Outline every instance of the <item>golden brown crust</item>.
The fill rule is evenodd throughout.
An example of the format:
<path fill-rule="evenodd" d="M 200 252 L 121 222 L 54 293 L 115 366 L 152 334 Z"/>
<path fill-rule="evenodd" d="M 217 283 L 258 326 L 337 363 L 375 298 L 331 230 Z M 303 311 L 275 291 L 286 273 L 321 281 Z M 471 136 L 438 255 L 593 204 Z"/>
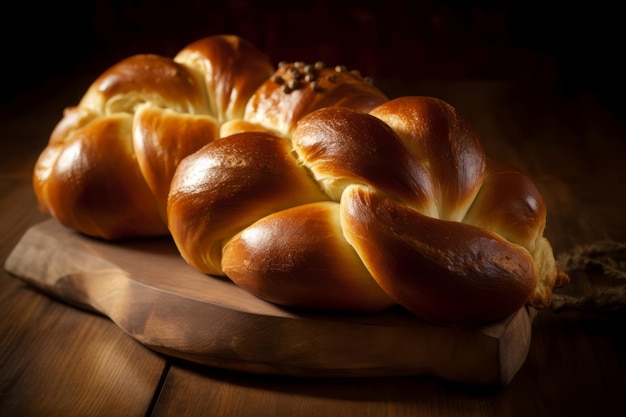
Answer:
<path fill-rule="evenodd" d="M 521 245 L 531 251 L 538 237 L 543 235 L 546 219 L 546 208 L 543 197 L 534 182 L 526 175 L 517 169 L 489 160 L 487 166 L 486 175 L 471 207 L 462 221 L 495 232 L 511 242 Z"/>
<path fill-rule="evenodd" d="M 252 96 L 262 84 L 266 85 L 275 70 L 268 57 L 242 38 L 231 35 L 217 35 L 201 39 L 186 46 L 173 59 L 153 54 L 140 54 L 124 59 L 102 73 L 87 90 L 76 108 L 67 111 L 50 138 L 50 149 L 46 149 L 35 168 L 33 180 L 38 200 L 44 211 L 60 218 L 75 217 L 81 208 L 61 203 L 52 191 L 73 187 L 68 178 L 60 175 L 51 175 L 56 155 L 75 131 L 81 130 L 85 142 L 100 142 L 102 138 L 92 136 L 104 134 L 98 130 L 82 128 L 86 119 L 117 119 L 122 115 L 130 118 L 132 125 L 130 143 L 133 148 L 124 154 L 129 159 L 121 164 L 137 164 L 157 204 L 155 213 L 149 213 L 148 218 L 160 217 L 163 222 L 167 222 L 166 209 L 170 183 L 177 166 L 183 158 L 213 140 L 245 131 L 277 132 L 271 121 L 286 117 L 292 122 L 317 106 L 336 105 L 349 105 L 366 111 L 385 97 L 379 91 L 355 75 L 339 74 L 336 87 L 324 87 L 325 94 L 302 97 L 302 104 L 296 104 L 291 96 L 290 107 L 263 108 L 258 114 L 253 108 L 247 115 L 255 120 L 244 120 L 244 111 Z M 145 229 L 132 227 L 124 233 L 119 230 L 107 230 L 114 223 L 96 215 L 93 220 L 102 223 L 98 226 L 82 227 L 83 222 L 73 224 L 81 231 L 101 237 L 143 235 Z M 74 176 L 71 181 L 83 182 L 84 186 L 98 187 L 99 182 Z M 302 108 L 299 113 L 281 116 L 282 112 L 290 112 L 294 107 Z M 115 140 L 127 142 L 129 137 L 119 137 Z M 112 180 L 104 178 L 99 181 L 106 184 Z M 88 191 L 95 195 L 98 189 Z M 106 175 L 105 171 L 98 171 L 100 175 Z M 268 91 L 265 85 L 260 91 Z M 156 228 L 146 231 L 152 234 Z"/>
<path fill-rule="evenodd" d="M 55 140 L 41 154 L 34 173 L 34 188 L 43 210 L 49 213 L 66 226 L 90 235 L 111 239 L 116 239 L 142 235 L 147 236 L 163 234 L 168 232 L 158 213 L 156 202 L 134 160 L 131 133 L 132 118 L 124 113 L 111 118 L 92 118 L 73 114 L 85 112 L 77 108 L 67 110 L 67 117 L 79 121 L 62 140 L 54 133 Z"/>
<path fill-rule="evenodd" d="M 219 127 L 217 121 L 211 116 L 182 114 L 171 110 L 146 106 L 138 109 L 133 120 L 133 142 L 138 165 L 159 206 L 159 212 L 165 223 L 167 217 L 166 209 L 171 180 L 178 165 L 183 158 L 195 152 L 203 146 L 219 137 Z"/>
<path fill-rule="evenodd" d="M 175 56 L 174 61 L 183 64 L 200 78 L 205 85 L 203 91 L 208 97 L 210 109 L 210 114 L 217 118 L 221 123 L 234 119 L 242 118 L 246 104 L 256 89 L 271 76 L 275 69 L 267 55 L 258 50 L 246 40 L 233 35 L 223 35 L 203 38 L 188 45 Z"/>
<path fill-rule="evenodd" d="M 92 83 L 76 107 L 67 110 L 51 135 L 48 147 L 43 152 L 34 170 L 33 182 L 38 201 L 43 210 L 84 233 L 109 239 L 169 233 L 165 225 L 167 197 L 171 179 L 179 162 L 186 156 L 219 137 L 221 117 L 242 117 L 245 104 L 252 92 L 274 71 L 266 56 L 245 41 L 233 36 L 215 36 L 199 40 L 184 49 L 173 59 L 152 54 L 139 54 L 120 61 L 105 71 Z M 146 226 L 130 225 L 126 231 L 121 229 L 118 210 L 110 205 L 103 203 L 97 215 L 85 211 L 85 205 L 71 199 L 67 201 L 61 198 L 67 191 L 75 188 L 80 183 L 82 194 L 96 196 L 101 192 L 100 187 L 114 188 L 119 185 L 121 196 L 131 186 L 138 187 L 136 195 L 145 197 L 146 201 L 158 203 L 149 210 L 146 204 L 136 212 L 148 219 L 160 218 L 158 225 Z M 81 143 L 81 152 L 91 151 L 92 155 L 73 158 L 72 176 L 58 175 L 57 155 L 67 155 L 66 146 L 75 150 L 77 141 Z M 104 139 L 122 144 L 125 151 L 113 155 L 104 143 Z M 113 172 L 119 165 L 129 169 L 128 180 Z M 88 170 L 83 162 L 97 159 L 102 167 Z M 124 130 L 113 130 L 100 127 L 116 125 L 121 120 L 125 120 Z M 104 169 L 106 158 L 110 158 L 111 175 Z M 110 211 L 110 219 L 102 212 L 105 208 Z M 146 187 L 153 193 L 145 194 Z M 213 89 L 209 96 L 207 87 Z M 65 157 L 60 160 L 67 162 L 69 158 Z"/>
<path fill-rule="evenodd" d="M 436 218 L 465 222 L 496 233 L 510 242 L 520 245 L 529 251 L 534 261 L 538 283 L 529 301 L 530 305 L 540 309 L 549 305 L 552 288 L 560 284 L 558 272 L 554 263 L 552 249 L 543 236 L 546 220 L 546 209 L 543 197 L 533 181 L 522 172 L 487 159 L 477 134 L 465 119 L 457 113 L 453 107 L 439 99 L 427 97 L 402 97 L 386 103 L 372 110 L 371 114 L 386 122 L 403 140 L 406 147 L 414 157 L 428 165 L 438 202 Z"/>
<path fill-rule="evenodd" d="M 147 54 L 130 57 L 111 67 L 95 80 L 76 107 L 68 108 L 51 134 L 48 147 L 43 151 L 34 169 L 33 179 L 35 192 L 41 207 L 65 225 L 89 235 L 109 239 L 116 239 L 140 236 L 164 235 L 168 233 L 165 221 L 165 201 L 157 198 L 167 198 L 162 189 L 169 187 L 169 175 L 173 175 L 175 161 L 181 156 L 162 157 L 163 149 L 161 145 L 171 141 L 171 129 L 181 125 L 172 121 L 176 118 L 149 122 L 150 116 L 162 109 L 168 109 L 180 113 L 201 113 L 207 111 L 206 99 L 199 91 L 195 80 L 184 67 L 168 58 Z M 156 135 L 145 131 L 150 123 L 158 123 L 165 130 Z M 176 145 L 176 149 L 197 149 L 196 143 Z M 134 118 L 136 112 L 142 116 Z"/>
<path fill-rule="evenodd" d="M 407 96 L 392 100 L 372 110 L 370 114 L 380 119 L 390 126 L 403 141 L 405 149 L 413 158 L 428 166 L 433 187 L 434 199 L 438 202 L 436 217 L 449 220 L 461 221 L 479 189 L 484 178 L 486 165 L 484 151 L 477 134 L 466 120 L 449 104 L 439 99 L 421 96 Z"/>
<path fill-rule="evenodd" d="M 272 134 L 276 135 L 280 135 L 279 133 L 273 130 L 261 125 L 243 120 L 244 119 L 235 119 L 226 122 L 220 126 L 219 137 L 224 138 L 232 135 L 237 133 L 250 132 L 254 131 L 259 132 L 263 132 Z"/>
<path fill-rule="evenodd" d="M 353 183 L 362 183 L 383 190 L 391 196 L 412 205 L 425 212 L 431 212 L 430 204 L 433 200 L 431 178 L 422 164 L 407 152 L 400 139 L 390 127 L 373 116 L 343 107 L 329 108 L 318 109 L 301 120 L 293 133 L 293 145 L 301 161 L 312 173 L 316 180 L 333 200 L 338 202 L 345 187 Z"/>
<path fill-rule="evenodd" d="M 342 68 L 331 68 L 320 65 L 299 63 L 286 63 L 280 66 L 272 77 L 259 87 L 250 99 L 246 107 L 244 120 L 265 126 L 288 137 L 294 129 L 300 119 L 317 109 L 334 106 L 347 107 L 360 112 L 367 112 L 388 99 L 382 92 L 357 73 L 346 71 Z"/>
<path fill-rule="evenodd" d="M 132 56 L 108 69 L 90 86 L 77 107 L 67 108 L 35 166 L 32 183 L 41 208 L 67 226 L 91 235 L 112 239 L 170 233 L 185 261 L 203 273 L 229 276 L 235 283 L 266 300 L 293 307 L 375 311 L 396 303 L 425 319 L 442 323 L 481 323 L 501 319 L 527 304 L 540 309 L 549 305 L 553 288 L 567 282 L 567 276 L 557 269 L 551 247 L 545 236 L 546 206 L 536 185 L 525 174 L 487 159 L 476 131 L 449 103 L 430 97 L 402 97 L 391 100 L 360 75 L 339 69 L 296 63 L 280 65 L 276 72 L 264 54 L 236 36 L 207 37 L 185 47 L 174 59 L 149 54 Z"/>
<path fill-rule="evenodd" d="M 139 105 L 149 104 L 155 107 L 169 108 L 181 113 L 205 114 L 209 111 L 208 102 L 198 81 L 185 67 L 169 58 L 151 54 L 140 54 L 128 58 L 119 62 L 107 70 L 93 82 L 81 100 L 78 106 L 88 108 L 101 115 L 109 115 L 122 112 L 133 114 Z"/>
<path fill-rule="evenodd" d="M 564 285 L 566 281 L 562 272 L 557 270 L 551 246 L 544 236 L 544 231 L 546 223 L 546 206 L 540 191 L 532 180 L 525 174 L 511 167 L 489 160 L 487 166 L 487 175 L 473 204 L 463 221 L 498 234 L 509 241 L 527 249 L 533 258 L 538 281 L 537 285 L 528 302 L 531 306 L 538 308 L 545 308 L 550 304 L 552 289 Z"/>
<path fill-rule="evenodd" d="M 179 166 L 173 179 L 168 202 L 168 214 L 170 231 L 183 257 L 193 266 L 205 273 L 222 275 L 221 259 L 223 243 L 242 229 L 261 218 L 279 210 L 326 199 L 319 187 L 301 167 L 291 153 L 291 144 L 287 140 L 262 132 L 244 132 L 213 142 L 183 160 Z"/>
<path fill-rule="evenodd" d="M 321 202 L 302 205 L 274 213 L 261 219 L 243 230 L 224 245 L 223 269 L 227 276 L 241 287 L 259 297 L 278 304 L 292 307 L 333 310 L 362 311 L 379 311 L 393 305 L 394 301 L 375 282 L 352 247 L 344 239 L 339 217 L 339 204 L 332 202 Z"/>
<path fill-rule="evenodd" d="M 237 284 L 264 299 L 288 306 L 340 309 L 342 303 L 328 294 L 330 290 L 353 286 L 351 295 L 343 295 L 343 307 L 371 311 L 386 306 L 386 300 L 360 286 L 376 282 L 391 300 L 426 320 L 450 324 L 473 324 L 503 319 L 527 304 L 540 308 L 547 305 L 553 287 L 561 282 L 548 241 L 542 236 L 545 225 L 545 203 L 535 184 L 524 173 L 488 160 L 475 132 L 449 104 L 430 97 L 406 97 L 383 103 L 369 114 L 339 106 L 317 109 L 301 118 L 289 141 L 266 133 L 247 133 L 252 136 L 273 138 L 286 146 L 280 153 L 292 157 L 288 176 L 310 177 L 325 193 L 312 192 L 315 200 L 328 202 L 302 205 L 292 202 L 300 187 L 289 187 L 289 210 L 269 209 L 246 218 L 250 210 L 233 211 L 230 207 L 269 207 L 266 202 L 232 190 L 235 184 L 268 175 L 254 169 L 275 158 L 259 154 L 244 133 L 220 140 L 223 146 L 233 138 L 242 143 L 222 155 L 213 154 L 214 161 L 193 164 L 199 166 L 217 166 L 219 161 L 245 156 L 245 173 L 229 174 L 229 187 L 211 178 L 186 190 L 174 183 L 170 194 L 185 199 L 200 188 L 199 208 L 183 203 L 184 213 L 170 211 L 170 226 L 180 216 L 193 239 L 180 243 L 182 250 L 203 252 L 211 261 L 212 273 L 225 273 Z M 192 171 L 179 171 L 183 178 L 199 177 Z M 212 219 L 226 212 L 236 218 Z M 334 212 L 339 205 L 341 216 L 338 225 Z M 341 274 L 327 271 L 332 262 Z M 203 218 L 203 226 L 190 224 Z M 207 230 L 191 235 L 209 223 Z M 329 282 L 318 275 L 332 276 Z M 215 142 L 205 149 L 216 149 Z M 173 235 L 186 236 L 174 230 Z"/>
<path fill-rule="evenodd" d="M 525 249 L 483 229 L 458 222 L 434 219 L 387 198 L 379 192 L 363 186 L 350 186 L 345 192 L 341 202 L 341 221 L 346 239 L 354 248 L 380 286 L 397 302 L 418 316 L 433 322 L 449 324 L 468 324 L 503 319 L 518 310 L 527 302 L 537 283 L 533 260 Z"/>

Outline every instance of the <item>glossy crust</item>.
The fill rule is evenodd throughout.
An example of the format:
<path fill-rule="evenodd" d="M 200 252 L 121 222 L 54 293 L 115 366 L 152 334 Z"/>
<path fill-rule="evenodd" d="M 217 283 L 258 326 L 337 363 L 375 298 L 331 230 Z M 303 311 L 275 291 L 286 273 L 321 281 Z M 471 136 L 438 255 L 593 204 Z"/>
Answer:
<path fill-rule="evenodd" d="M 250 99 L 246 106 L 244 119 L 249 122 L 261 125 L 274 130 L 284 136 L 289 137 L 300 119 L 315 110 L 327 107 L 346 107 L 359 112 L 367 112 L 388 100 L 384 94 L 369 82 L 356 72 L 350 72 L 342 67 L 331 68 L 320 64 L 308 64 L 300 63 L 283 63 L 273 76 L 260 86 Z"/>
<path fill-rule="evenodd" d="M 136 160 L 146 182 L 156 199 L 161 219 L 166 222 L 167 200 L 171 181 L 178 165 L 183 158 L 194 153 L 203 146 L 219 137 L 219 125 L 215 119 L 209 116 L 203 115 L 182 114 L 166 109 L 144 106 L 135 113 L 132 136 Z"/>
<path fill-rule="evenodd" d="M 423 319 L 446 324 L 479 324 L 503 319 L 525 305 L 543 309 L 550 304 L 552 289 L 568 282 L 568 277 L 557 269 L 551 247 L 544 235 L 547 210 L 539 189 L 526 174 L 488 159 L 472 126 L 449 103 L 430 97 L 402 97 L 391 100 L 357 73 L 318 64 L 283 63 L 274 71 L 266 56 L 238 36 L 223 35 L 202 39 L 184 48 L 173 59 L 147 54 L 127 58 L 103 73 L 89 88 L 77 106 L 67 108 L 35 166 L 32 183 L 40 206 L 61 223 L 89 235 L 112 239 L 170 234 L 183 257 L 193 267 L 206 274 L 224 275 L 243 288 L 271 302 L 295 308 L 359 311 L 377 311 L 398 304 Z"/>
<path fill-rule="evenodd" d="M 222 264 L 225 274 L 241 287 L 257 296 L 281 305 L 301 308 L 358 311 L 378 311 L 396 304 L 374 280 L 351 245 L 344 238 L 340 220 L 340 208 L 338 203 L 326 201 L 302 205 L 267 215 L 230 239 L 224 247 Z"/>
<path fill-rule="evenodd" d="M 301 119 L 287 140 L 266 133 L 242 134 L 214 142 L 183 162 L 176 173 L 182 179 L 203 177 L 202 182 L 183 187 L 174 182 L 170 196 L 170 225 L 179 224 L 186 228 L 183 234 L 172 228 L 172 235 L 187 259 L 200 253 L 211 260 L 212 273 L 221 273 L 259 297 L 290 307 L 369 311 L 387 307 L 390 299 L 425 320 L 448 324 L 478 324 L 503 319 L 525 305 L 541 308 L 549 305 L 552 289 L 565 283 L 568 278 L 557 270 L 549 242 L 543 236 L 546 218 L 545 203 L 536 185 L 522 172 L 487 159 L 473 128 L 447 103 L 431 97 L 404 97 L 383 103 L 368 113 L 339 106 L 317 109 Z M 274 156 L 260 155 L 256 142 L 264 138 L 286 146 L 278 153 L 291 162 L 284 172 Z M 217 155 L 216 144 L 237 140 L 237 147 Z M 290 207 L 280 209 L 272 206 L 275 187 L 285 190 L 278 201 Z M 243 172 L 232 172 L 230 158 L 242 159 Z M 252 196 L 239 191 L 239 186 L 256 190 Z M 298 196 L 318 202 L 295 202 Z M 385 296 L 371 289 L 374 281 Z M 292 185 L 294 177 L 308 186 Z M 261 199 L 256 193 L 260 187 L 266 191 Z M 227 182 L 208 177 L 229 177 Z"/>
<path fill-rule="evenodd" d="M 246 40 L 233 35 L 205 37 L 184 47 L 174 58 L 175 61 L 185 66 L 198 76 L 205 87 L 203 91 L 207 98 L 210 109 L 209 113 L 216 117 L 221 124 L 229 120 L 242 118 L 247 102 L 256 89 L 274 73 L 275 69 L 268 57 Z"/>
<path fill-rule="evenodd" d="M 506 317 L 526 304 L 538 281 L 531 256 L 527 251 L 493 233 L 465 223 L 438 219 L 426 216 L 407 206 L 385 197 L 382 193 L 363 186 L 351 186 L 345 192 L 341 205 L 342 226 L 347 240 L 355 249 L 377 282 L 395 301 L 422 318 L 435 322 L 463 324 L 489 321 Z"/>
<path fill-rule="evenodd" d="M 405 151 L 414 159 L 427 166 L 433 189 L 432 199 L 437 202 L 437 212 L 435 216 L 442 219 L 460 221 L 472 203 L 480 187 L 485 175 L 486 157 L 478 136 L 472 127 L 450 104 L 438 99 L 427 97 L 406 96 L 391 100 L 372 110 L 371 114 L 384 122 L 392 128 L 402 140 Z"/>
<path fill-rule="evenodd" d="M 35 193 L 42 209 L 69 227 L 90 235 L 111 239 L 124 238 L 139 235 L 151 236 L 166 233 L 166 228 L 158 213 L 157 203 L 145 181 L 138 166 L 134 161 L 131 136 L 132 118 L 124 113 L 108 118 L 100 118 L 83 108 L 66 109 L 64 122 L 53 132 L 51 141 L 39 157 L 35 167 L 33 183 Z"/>
<path fill-rule="evenodd" d="M 274 212 L 312 202 L 325 200 L 326 198 L 312 178 L 301 167 L 291 152 L 291 143 L 287 140 L 264 132 L 245 132 L 212 142 L 197 152 L 184 159 L 177 170 L 173 180 L 168 203 L 169 225 L 171 233 L 183 257 L 193 266 L 204 273 L 222 275 L 221 257 L 223 244 L 234 235 L 254 222 Z"/>
<path fill-rule="evenodd" d="M 365 112 L 386 97 L 364 79 L 353 74 L 342 74 L 330 69 L 323 69 L 318 72 L 335 81 L 333 87 L 320 80 L 323 90 L 316 89 L 315 94 L 288 93 L 282 90 L 270 91 L 276 74 L 282 74 L 286 68 L 276 70 L 266 55 L 242 38 L 231 35 L 218 35 L 201 39 L 186 46 L 173 58 L 150 54 L 139 54 L 123 60 L 106 70 L 91 84 L 77 106 L 66 110 L 35 167 L 33 175 L 34 188 L 41 208 L 67 226 L 92 236 L 113 239 L 167 234 L 167 199 L 173 174 L 181 160 L 214 140 L 243 132 L 257 131 L 271 133 L 280 132 L 280 123 L 296 123 L 299 118 L 320 106 L 347 105 Z M 123 150 L 112 156 L 107 148 L 100 151 L 93 144 L 106 148 L 104 140 L 119 143 Z M 268 106 L 258 105 L 258 98 L 269 94 L 273 102 Z M 130 200 L 117 203 L 121 196 L 134 195 Z M 290 104 L 289 108 L 277 105 L 282 101 Z M 111 168 L 111 175 L 106 170 L 106 160 Z M 127 175 L 118 170 L 123 165 Z M 70 158 L 69 151 L 77 153 Z"/>

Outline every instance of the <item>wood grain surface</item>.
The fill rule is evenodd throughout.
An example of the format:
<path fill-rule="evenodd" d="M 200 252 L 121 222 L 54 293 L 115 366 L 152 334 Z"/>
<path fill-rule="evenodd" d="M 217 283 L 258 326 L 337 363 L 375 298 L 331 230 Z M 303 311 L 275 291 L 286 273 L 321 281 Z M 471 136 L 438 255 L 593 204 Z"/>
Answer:
<path fill-rule="evenodd" d="M 626 416 L 626 403 L 623 393 L 626 388 L 626 316 L 620 311 L 607 313 L 588 311 L 541 311 L 534 317 L 529 354 L 510 384 L 497 388 L 450 382 L 427 376 L 400 376 L 348 378 L 269 375 L 219 368 L 165 355 L 145 347 L 106 316 L 68 305 L 3 270 L 0 274 L 0 416 L 275 416 L 280 415 L 319 416 L 575 416 Z M 469 118 L 480 133 L 488 155 L 525 171 L 538 183 L 549 207 L 546 233 L 557 254 L 567 253 L 579 246 L 603 240 L 626 242 L 626 192 L 625 185 L 626 123 L 612 111 L 601 106 L 591 97 L 567 97 L 548 90 L 495 82 L 421 82 L 409 86 L 389 83 L 384 87 L 393 93 L 433 95 L 448 101 Z M 3 264 L 29 229 L 47 220 L 37 209 L 30 181 L 31 168 L 64 106 L 80 97 L 84 84 L 75 86 L 77 90 L 53 89 L 22 106 L 18 103 L 2 113 L 0 132 L 5 151 L 0 154 L 0 259 Z M 573 274 L 574 286 L 593 288 L 592 276 L 585 272 Z"/>
<path fill-rule="evenodd" d="M 534 310 L 524 308 L 502 322 L 478 327 L 449 327 L 430 324 L 397 307 L 375 314 L 318 313 L 284 309 L 255 297 L 226 280 L 201 274 L 185 263 L 171 239 L 145 239 L 119 243 L 112 243 L 86 237 L 61 226 L 54 220 L 48 220 L 29 229 L 5 261 L 5 270 L 61 300 L 105 315 L 136 340 L 157 351 L 202 364 L 254 373 L 318 377 L 352 377 L 408 375 L 430 375 L 457 382 L 488 384 L 508 384 L 525 361 L 529 348 Z"/>

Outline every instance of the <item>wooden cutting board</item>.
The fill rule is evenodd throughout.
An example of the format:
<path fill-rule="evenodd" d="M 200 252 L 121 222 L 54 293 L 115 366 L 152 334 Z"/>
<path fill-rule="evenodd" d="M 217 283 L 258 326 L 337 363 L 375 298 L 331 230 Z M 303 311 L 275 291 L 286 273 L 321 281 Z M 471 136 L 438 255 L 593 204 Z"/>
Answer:
<path fill-rule="evenodd" d="M 315 377 L 343 377 L 429 375 L 452 381 L 486 384 L 507 384 L 521 367 L 528 353 L 534 310 L 524 308 L 502 322 L 475 328 L 444 327 L 423 322 L 401 308 L 395 308 L 377 314 L 330 314 L 289 310 L 258 299 L 227 280 L 201 274 L 184 262 L 171 239 L 167 238 L 111 243 L 90 238 L 70 230 L 51 219 L 29 229 L 6 260 L 5 269 L 26 282 L 69 304 L 105 315 L 136 340 L 155 351 L 206 365 L 257 373 Z"/>

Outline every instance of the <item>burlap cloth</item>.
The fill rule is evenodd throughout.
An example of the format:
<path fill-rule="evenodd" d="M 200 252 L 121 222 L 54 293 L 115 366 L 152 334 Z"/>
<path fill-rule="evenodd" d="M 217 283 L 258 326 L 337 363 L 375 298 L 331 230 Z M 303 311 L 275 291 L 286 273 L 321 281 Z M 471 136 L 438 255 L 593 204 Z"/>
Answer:
<path fill-rule="evenodd" d="M 561 288 L 554 291 L 551 306 L 552 311 L 577 310 L 596 312 L 612 312 L 626 310 L 626 243 L 611 241 L 606 240 L 576 247 L 568 252 L 559 254 L 556 259 L 558 267 L 570 276 L 570 283 Z"/>

